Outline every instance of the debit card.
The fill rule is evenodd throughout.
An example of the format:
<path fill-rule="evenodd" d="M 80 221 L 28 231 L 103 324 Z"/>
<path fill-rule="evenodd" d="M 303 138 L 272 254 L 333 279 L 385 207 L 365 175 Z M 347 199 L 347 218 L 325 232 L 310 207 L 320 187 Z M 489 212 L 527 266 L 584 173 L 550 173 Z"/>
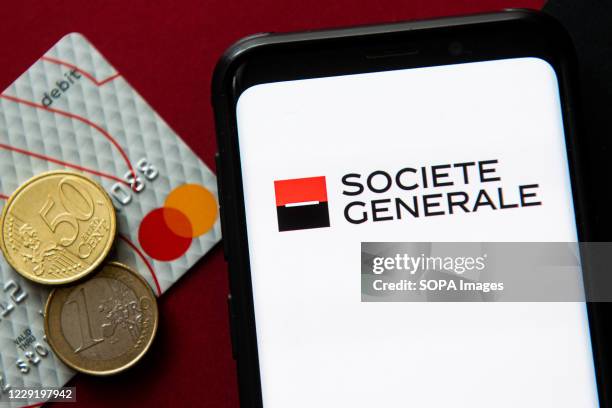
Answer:
<path fill-rule="evenodd" d="M 186 272 L 221 239 L 215 175 L 83 35 L 73 32 L 67 35 L 48 51 L 0 95 L 0 209 L 15 189 L 34 175 L 50 170 L 67 169 L 87 175 L 102 185 L 112 199 L 117 211 L 117 237 L 114 251 L 108 258 L 126 264 L 141 273 L 158 296 L 164 292 Z M 75 374 L 54 356 L 44 338 L 43 309 L 50 289 L 27 281 L 14 271 L 0 255 L 0 404 L 8 406 L 24 406 L 8 401 L 8 390 L 21 387 L 61 387 Z"/>

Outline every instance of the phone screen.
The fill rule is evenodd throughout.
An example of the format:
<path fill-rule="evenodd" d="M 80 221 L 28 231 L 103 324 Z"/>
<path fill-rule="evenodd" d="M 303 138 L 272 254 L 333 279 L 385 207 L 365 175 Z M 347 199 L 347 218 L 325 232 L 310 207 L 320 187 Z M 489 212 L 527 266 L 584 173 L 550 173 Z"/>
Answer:
<path fill-rule="evenodd" d="M 550 64 L 539 58 L 507 59 L 260 84 L 246 89 L 237 103 L 238 132 L 263 401 L 266 408 L 307 407 L 530 407 L 598 407 L 596 384 L 586 305 L 578 302 L 486 303 L 369 303 L 361 301 L 360 275 L 360 242 L 575 242 L 577 235 L 557 75 Z M 476 206 L 476 191 L 489 187 L 492 205 Z M 468 197 L 464 207 L 450 204 L 448 194 L 459 189 Z M 502 189 L 506 206 L 499 204 L 498 188 Z M 410 205 L 397 206 L 397 196 Z"/>

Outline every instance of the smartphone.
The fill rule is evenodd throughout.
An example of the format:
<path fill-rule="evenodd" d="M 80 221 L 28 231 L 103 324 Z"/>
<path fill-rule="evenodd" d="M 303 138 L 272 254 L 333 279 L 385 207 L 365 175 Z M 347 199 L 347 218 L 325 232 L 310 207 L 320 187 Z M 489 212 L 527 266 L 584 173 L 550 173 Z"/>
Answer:
<path fill-rule="evenodd" d="M 212 83 L 219 149 L 217 166 L 225 253 L 230 273 L 230 317 L 242 406 L 274 408 L 323 407 L 379 408 L 432 407 L 605 407 L 596 319 L 586 302 L 415 302 L 366 303 L 360 297 L 360 243 L 365 242 L 573 242 L 587 240 L 587 203 L 583 193 L 574 91 L 575 64 L 570 40 L 556 22 L 535 12 L 515 10 L 492 14 L 292 34 L 260 34 L 238 42 L 219 60 Z M 463 209 L 446 196 L 400 204 L 390 199 L 453 189 L 469 177 L 477 187 L 486 182 L 504 189 L 507 208 L 492 195 L 492 205 L 484 209 L 467 200 Z"/>

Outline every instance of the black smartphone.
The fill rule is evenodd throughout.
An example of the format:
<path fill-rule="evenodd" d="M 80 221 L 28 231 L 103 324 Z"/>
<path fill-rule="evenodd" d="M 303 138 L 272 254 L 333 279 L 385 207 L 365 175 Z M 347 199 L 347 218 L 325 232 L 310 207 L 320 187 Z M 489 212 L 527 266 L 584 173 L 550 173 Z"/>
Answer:
<path fill-rule="evenodd" d="M 224 247 L 230 270 L 230 315 L 242 406 L 267 408 L 306 407 L 589 407 L 604 406 L 601 346 L 596 340 L 596 319 L 585 302 L 439 303 L 362 303 L 360 287 L 360 243 L 369 242 L 491 241 L 572 242 L 587 240 L 587 206 L 582 187 L 574 98 L 574 58 L 570 39 L 555 21 L 536 12 L 513 10 L 494 14 L 291 34 L 260 34 L 239 41 L 219 60 L 212 83 L 219 149 L 218 172 Z M 483 206 L 480 190 L 494 185 Z"/>

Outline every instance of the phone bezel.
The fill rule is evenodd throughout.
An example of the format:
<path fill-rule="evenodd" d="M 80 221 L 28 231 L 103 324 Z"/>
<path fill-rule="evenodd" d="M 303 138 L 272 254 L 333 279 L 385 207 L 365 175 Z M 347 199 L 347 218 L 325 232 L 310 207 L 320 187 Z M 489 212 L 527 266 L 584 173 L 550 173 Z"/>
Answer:
<path fill-rule="evenodd" d="M 553 19 L 538 12 L 523 10 L 510 10 L 498 13 L 332 30 L 287 34 L 260 34 L 241 40 L 228 49 L 217 65 L 213 79 L 213 98 L 219 150 L 217 166 L 224 249 L 229 266 L 230 286 L 230 315 L 233 349 L 237 364 L 241 405 L 245 407 L 262 407 L 261 383 L 257 349 L 256 327 L 253 300 L 236 118 L 236 104 L 242 92 L 254 85 L 271 82 L 460 63 L 519 57 L 538 57 L 548 61 L 557 73 L 559 84 L 577 227 L 580 241 L 589 241 L 588 200 L 583 185 L 583 159 L 576 135 L 579 133 L 575 55 L 571 41 L 563 28 Z M 588 308 L 600 404 L 606 406 L 607 373 L 610 365 L 604 352 L 605 314 L 602 305 L 588 303 Z M 449 44 L 459 41 L 463 46 L 463 53 L 449 52 Z"/>

